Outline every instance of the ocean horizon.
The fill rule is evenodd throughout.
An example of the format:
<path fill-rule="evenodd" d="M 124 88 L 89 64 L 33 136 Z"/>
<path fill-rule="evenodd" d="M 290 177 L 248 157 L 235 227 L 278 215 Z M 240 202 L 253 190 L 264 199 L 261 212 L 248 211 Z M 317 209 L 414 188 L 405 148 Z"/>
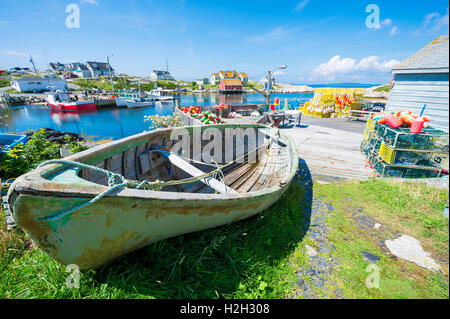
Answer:
<path fill-rule="evenodd" d="M 293 85 L 305 85 L 314 88 L 328 87 L 337 88 L 368 88 L 383 85 L 381 84 L 377 84 L 357 83 L 341 83 L 321 84 L 308 84 L 290 83 Z"/>

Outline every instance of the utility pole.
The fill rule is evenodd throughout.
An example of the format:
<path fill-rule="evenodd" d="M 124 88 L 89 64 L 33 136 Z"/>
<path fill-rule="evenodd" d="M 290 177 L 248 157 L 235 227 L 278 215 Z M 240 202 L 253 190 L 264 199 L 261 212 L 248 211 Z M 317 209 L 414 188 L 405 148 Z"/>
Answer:
<path fill-rule="evenodd" d="M 108 54 L 107 59 L 109 70 L 110 79 L 112 87 L 113 93 L 115 92 L 114 85 L 112 77 L 112 72 L 110 63 L 109 58 L 110 57 L 114 56 L 112 55 L 113 54 L 109 55 Z"/>
<path fill-rule="evenodd" d="M 270 105 L 270 96 L 272 85 L 272 75 L 275 70 L 280 69 L 286 69 L 287 67 L 287 65 L 282 65 L 271 71 L 268 71 L 268 76 L 267 81 L 268 79 L 267 86 L 268 84 L 267 91 L 267 104 Z"/>
<path fill-rule="evenodd" d="M 272 71 L 268 71 L 267 84 L 267 96 L 266 94 L 267 100 L 267 104 L 270 105 L 270 96 L 272 83 L 271 74 L 272 76 Z"/>

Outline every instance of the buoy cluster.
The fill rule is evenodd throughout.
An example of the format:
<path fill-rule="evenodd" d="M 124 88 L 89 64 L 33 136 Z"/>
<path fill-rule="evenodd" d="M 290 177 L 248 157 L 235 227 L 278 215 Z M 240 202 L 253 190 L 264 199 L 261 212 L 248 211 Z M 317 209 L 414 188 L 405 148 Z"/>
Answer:
<path fill-rule="evenodd" d="M 218 116 L 208 111 L 202 111 L 202 109 L 198 107 L 194 107 L 192 106 L 190 107 L 185 107 L 181 108 L 181 111 L 187 115 L 191 116 L 191 117 L 200 121 L 204 124 L 208 125 L 215 124 L 222 124 L 226 122 Z"/>

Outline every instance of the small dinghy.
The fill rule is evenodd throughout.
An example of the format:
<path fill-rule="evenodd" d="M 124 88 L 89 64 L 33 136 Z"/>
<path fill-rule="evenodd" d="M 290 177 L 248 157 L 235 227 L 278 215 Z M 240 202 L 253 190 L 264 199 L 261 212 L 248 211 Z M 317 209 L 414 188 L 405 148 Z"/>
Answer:
<path fill-rule="evenodd" d="M 38 168 L 18 178 L 10 187 L 7 200 L 16 223 L 27 233 L 40 248 L 60 263 L 78 265 L 80 269 L 97 268 L 120 256 L 154 242 L 179 235 L 228 224 L 253 216 L 274 204 L 287 189 L 297 170 L 298 160 L 294 143 L 290 138 L 280 134 L 278 130 L 257 124 L 228 125 L 218 125 L 161 129 L 140 134 L 95 147 L 60 160 L 46 162 Z"/>

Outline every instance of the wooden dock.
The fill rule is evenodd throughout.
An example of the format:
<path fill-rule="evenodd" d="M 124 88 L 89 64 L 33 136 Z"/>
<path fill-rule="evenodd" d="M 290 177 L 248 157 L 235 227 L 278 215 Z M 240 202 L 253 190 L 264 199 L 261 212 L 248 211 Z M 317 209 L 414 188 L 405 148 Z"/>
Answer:
<path fill-rule="evenodd" d="M 306 124 L 307 120 L 302 122 L 301 127 L 293 127 L 280 129 L 283 133 L 293 138 L 296 145 L 299 158 L 304 160 L 307 164 L 313 178 L 319 176 L 330 180 L 343 179 L 367 180 L 372 174 L 371 170 L 364 165 L 366 165 L 364 156 L 360 151 L 360 147 L 363 135 L 362 133 L 365 123 L 349 123 L 349 127 L 359 125 L 361 133 L 355 127 L 345 130 L 341 128 L 341 124 L 339 119 L 328 119 L 326 123 Z M 331 127 L 336 126 L 336 128 Z"/>
<path fill-rule="evenodd" d="M 107 109 L 113 109 L 117 108 L 117 105 L 115 99 L 111 98 L 107 98 L 105 99 L 97 99 L 95 100 L 97 105 L 98 110 Z"/>

